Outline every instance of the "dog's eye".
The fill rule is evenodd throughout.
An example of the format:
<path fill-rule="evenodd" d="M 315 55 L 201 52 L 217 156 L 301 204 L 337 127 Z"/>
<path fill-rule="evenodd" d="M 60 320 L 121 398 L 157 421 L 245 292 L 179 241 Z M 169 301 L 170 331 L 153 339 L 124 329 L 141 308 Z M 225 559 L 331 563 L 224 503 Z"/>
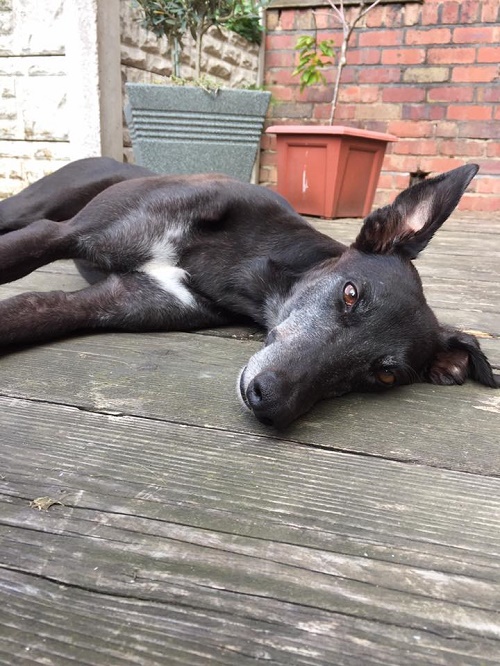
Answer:
<path fill-rule="evenodd" d="M 389 386 L 394 384 L 396 380 L 396 377 L 394 373 L 388 370 L 380 370 L 375 375 L 377 380 L 386 385 Z"/>
<path fill-rule="evenodd" d="M 344 287 L 343 292 L 343 298 L 344 302 L 348 307 L 352 307 L 356 303 L 358 299 L 358 292 L 356 288 L 352 283 L 348 282 Z"/>

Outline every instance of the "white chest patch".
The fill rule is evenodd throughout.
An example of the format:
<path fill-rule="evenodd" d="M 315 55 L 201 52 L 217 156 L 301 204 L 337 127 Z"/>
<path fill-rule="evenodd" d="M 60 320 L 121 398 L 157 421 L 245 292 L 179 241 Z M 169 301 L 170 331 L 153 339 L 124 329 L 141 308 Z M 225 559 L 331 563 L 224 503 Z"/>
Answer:
<path fill-rule="evenodd" d="M 177 256 L 174 245 L 165 238 L 155 244 L 153 248 L 153 258 L 141 266 L 139 270 L 155 280 L 161 288 L 187 306 L 193 306 L 196 304 L 194 296 L 186 286 L 185 281 L 187 274 L 185 270 L 177 266 Z"/>

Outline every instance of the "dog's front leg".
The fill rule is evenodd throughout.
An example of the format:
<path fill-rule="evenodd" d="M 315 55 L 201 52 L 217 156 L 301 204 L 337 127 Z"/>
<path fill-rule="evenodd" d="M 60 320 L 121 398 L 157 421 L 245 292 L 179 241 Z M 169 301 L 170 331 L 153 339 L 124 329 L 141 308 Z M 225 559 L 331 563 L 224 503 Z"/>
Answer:
<path fill-rule="evenodd" d="M 134 272 L 122 275 L 115 274 L 98 283 L 76 292 L 28 292 L 0 302 L 0 346 L 35 343 L 59 338 L 76 331 L 107 329 L 134 331 L 175 330 L 184 331 L 230 323 L 228 315 L 219 311 L 207 300 L 195 294 L 183 300 L 159 287 L 153 279 L 142 273 Z"/>

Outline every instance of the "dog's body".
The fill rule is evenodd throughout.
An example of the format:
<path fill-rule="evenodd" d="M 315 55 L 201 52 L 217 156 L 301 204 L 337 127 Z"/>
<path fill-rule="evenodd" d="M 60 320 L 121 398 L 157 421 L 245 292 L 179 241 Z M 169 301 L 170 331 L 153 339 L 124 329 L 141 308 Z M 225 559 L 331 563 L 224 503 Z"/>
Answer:
<path fill-rule="evenodd" d="M 491 387 L 498 386 L 490 367 L 474 337 L 440 326 L 425 301 L 418 275 L 411 263 L 455 207 L 478 168 L 471 164 L 405 191 L 392 205 L 369 215 L 355 243 L 349 248 L 316 231 L 276 193 L 220 175 L 154 176 L 146 170 L 102 157 L 72 163 L 0 204 L 0 281 L 12 281 L 51 261 L 63 258 L 75 258 L 94 284 L 79 292 L 25 293 L 0 303 L 0 344 L 40 342 L 83 329 L 160 330 L 187 330 L 253 320 L 270 331 L 264 348 L 252 357 L 240 375 L 238 391 L 245 405 L 262 421 L 282 428 L 322 398 L 425 380 L 435 383 L 461 383 L 469 376 Z"/>

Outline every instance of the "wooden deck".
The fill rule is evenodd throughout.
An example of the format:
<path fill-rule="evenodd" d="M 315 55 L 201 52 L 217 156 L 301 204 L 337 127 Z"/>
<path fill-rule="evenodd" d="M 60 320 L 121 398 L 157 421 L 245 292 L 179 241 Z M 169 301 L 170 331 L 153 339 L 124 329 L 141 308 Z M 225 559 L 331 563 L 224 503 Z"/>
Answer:
<path fill-rule="evenodd" d="M 52 664 L 127 665 L 280 664 L 284 666 L 495 665 L 500 664 L 500 393 L 471 383 L 454 389 L 417 384 L 382 396 L 354 395 L 321 404 L 280 438 L 241 411 L 234 394 L 238 369 L 260 345 L 256 333 L 227 330 L 194 334 L 86 335 L 6 355 L 0 362 L 0 663 L 7 665 Z M 500 368 L 500 222 L 458 215 L 446 224 L 418 264 L 430 300 L 443 321 L 480 332 L 484 349 Z M 0 290 L 1 298 L 28 289 L 77 288 L 83 284 L 70 263 L 61 262 Z M 317 225 L 341 240 L 353 238 L 359 223 L 342 221 Z M 42 496 L 62 502 L 42 511 L 29 503 Z"/>

